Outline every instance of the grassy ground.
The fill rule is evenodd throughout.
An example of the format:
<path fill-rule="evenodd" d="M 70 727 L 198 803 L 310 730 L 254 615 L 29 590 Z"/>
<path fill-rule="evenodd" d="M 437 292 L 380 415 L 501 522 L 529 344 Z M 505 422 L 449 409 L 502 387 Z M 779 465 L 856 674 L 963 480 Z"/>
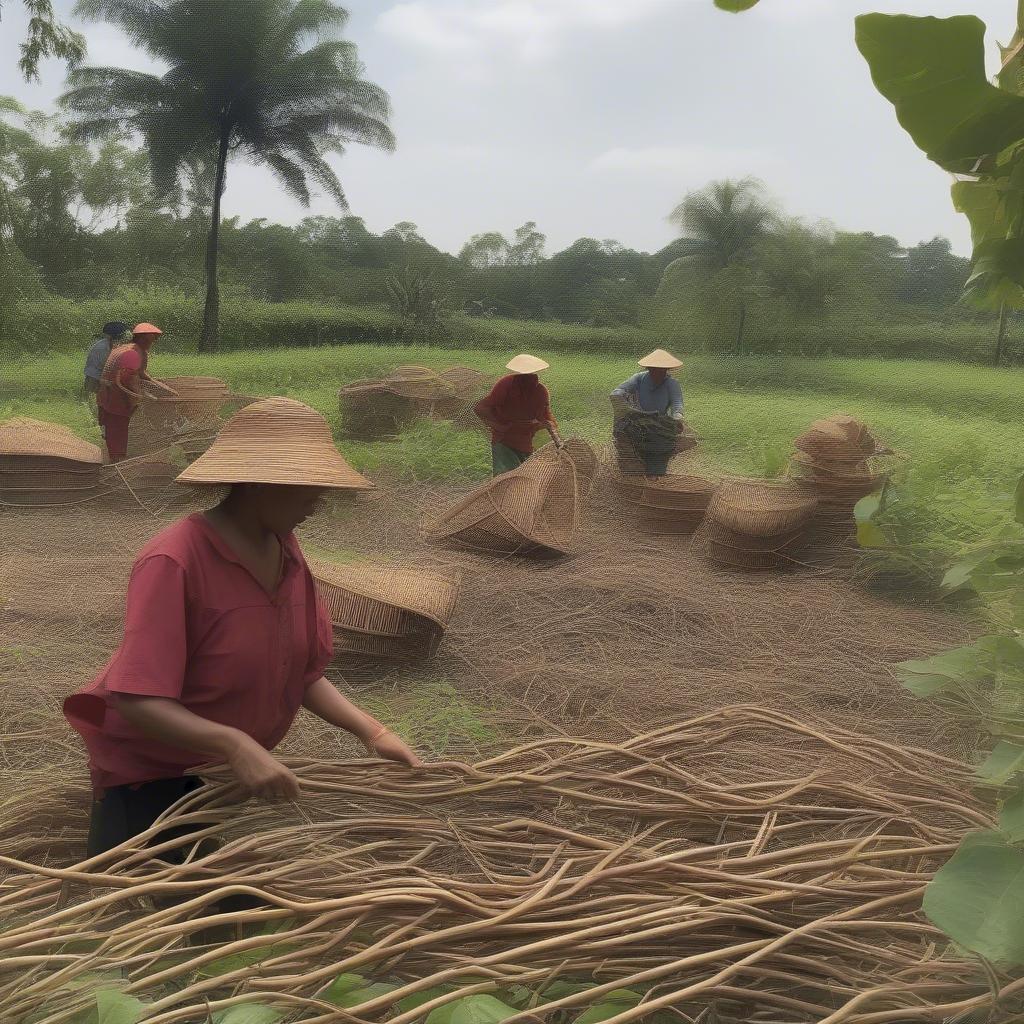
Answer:
<path fill-rule="evenodd" d="M 783 471 L 793 438 L 813 419 L 841 410 L 861 417 L 902 457 L 898 478 L 903 499 L 897 507 L 901 538 L 948 552 L 1009 522 L 1009 495 L 1024 466 L 1024 372 L 924 361 L 752 359 L 692 357 L 682 372 L 688 419 L 703 439 L 702 460 L 732 472 L 772 475 Z M 354 345 L 330 348 L 277 350 L 202 357 L 156 353 L 152 368 L 157 375 L 208 374 L 226 378 L 238 392 L 258 395 L 285 394 L 309 403 L 339 424 L 337 389 L 353 379 L 374 376 L 400 363 L 418 363 L 441 369 L 456 362 L 498 375 L 503 361 L 490 352 Z M 478 434 L 431 423 L 408 431 L 398 443 L 344 444 L 345 451 L 359 468 L 371 474 L 385 469 L 421 479 L 475 479 L 487 474 L 488 453 Z M 87 437 L 99 440 L 88 410 L 78 397 L 81 358 L 57 355 L 0 364 L 0 418 L 18 414 L 63 421 Z M 628 358 L 548 354 L 553 368 L 545 375 L 564 433 L 603 442 L 608 435 L 608 391 L 636 368 Z"/>

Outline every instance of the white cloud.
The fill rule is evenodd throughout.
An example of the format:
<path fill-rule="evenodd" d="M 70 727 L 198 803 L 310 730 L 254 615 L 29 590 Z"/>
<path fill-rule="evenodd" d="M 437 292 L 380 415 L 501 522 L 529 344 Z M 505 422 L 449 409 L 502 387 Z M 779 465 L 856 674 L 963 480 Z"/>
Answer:
<path fill-rule="evenodd" d="M 554 54 L 568 35 L 579 30 L 608 31 L 643 20 L 681 0 L 408 0 L 390 7 L 377 18 L 378 30 L 414 47 L 439 53 L 481 53 L 495 47 L 527 59 L 543 58 Z"/>
<path fill-rule="evenodd" d="M 605 151 L 590 161 L 587 169 L 594 174 L 655 178 L 672 178 L 682 182 L 695 178 L 705 181 L 722 175 L 744 176 L 752 174 L 768 174 L 781 168 L 783 161 L 770 152 L 755 149 L 723 148 L 707 145 L 694 144 L 677 146 L 615 147 Z"/>

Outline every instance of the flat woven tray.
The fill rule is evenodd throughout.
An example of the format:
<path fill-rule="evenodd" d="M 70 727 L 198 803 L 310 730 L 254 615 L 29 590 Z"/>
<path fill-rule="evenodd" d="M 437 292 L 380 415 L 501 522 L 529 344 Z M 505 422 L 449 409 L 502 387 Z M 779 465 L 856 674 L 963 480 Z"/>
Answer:
<path fill-rule="evenodd" d="M 0 468 L 18 468 L 6 462 L 10 456 L 36 460 L 35 464 L 24 463 L 22 469 L 52 469 L 59 468 L 41 460 L 59 460 L 63 462 L 98 466 L 103 460 L 102 453 L 99 447 L 84 440 L 68 428 L 62 425 L 23 417 L 15 417 L 0 424 L 0 457 L 5 461 Z"/>

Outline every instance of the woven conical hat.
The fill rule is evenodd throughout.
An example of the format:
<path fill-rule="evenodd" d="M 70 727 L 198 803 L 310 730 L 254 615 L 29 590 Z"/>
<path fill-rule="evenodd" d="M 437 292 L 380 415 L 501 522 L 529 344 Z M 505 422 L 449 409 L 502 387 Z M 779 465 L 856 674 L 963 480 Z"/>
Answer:
<path fill-rule="evenodd" d="M 657 349 L 638 361 L 638 365 L 645 368 L 675 369 L 682 366 L 682 362 L 678 359 L 663 349 Z"/>
<path fill-rule="evenodd" d="M 549 364 L 543 360 L 528 354 L 520 354 L 511 360 L 506 364 L 506 368 L 517 374 L 534 374 L 549 368 Z"/>
<path fill-rule="evenodd" d="M 240 411 L 221 429 L 211 447 L 177 478 L 180 483 L 224 484 L 237 483 L 260 483 L 346 489 L 369 489 L 374 486 L 348 464 L 335 446 L 330 427 L 325 418 L 303 403 L 288 398 L 269 398 L 250 404 Z"/>

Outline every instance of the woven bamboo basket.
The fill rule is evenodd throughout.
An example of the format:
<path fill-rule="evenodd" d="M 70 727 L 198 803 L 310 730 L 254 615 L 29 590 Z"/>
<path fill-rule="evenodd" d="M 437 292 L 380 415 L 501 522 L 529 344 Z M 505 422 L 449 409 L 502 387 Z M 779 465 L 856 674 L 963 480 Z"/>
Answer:
<path fill-rule="evenodd" d="M 642 508 L 637 511 L 635 523 L 637 530 L 642 533 L 652 535 L 688 535 L 697 530 L 705 518 L 705 510 L 691 510 Z"/>
<path fill-rule="evenodd" d="M 114 491 L 130 491 L 138 495 L 150 496 L 173 488 L 174 482 L 181 470 L 171 462 L 157 456 L 144 456 L 139 458 L 126 460 L 103 468 L 103 484 L 106 489 Z"/>
<path fill-rule="evenodd" d="M 454 366 L 440 373 L 440 378 L 452 388 L 454 395 L 450 398 L 444 398 L 434 403 L 432 414 L 435 418 L 453 421 L 459 428 L 485 428 L 473 411 L 473 406 L 489 389 L 489 383 L 482 372 L 466 367 Z"/>
<path fill-rule="evenodd" d="M 796 439 L 795 448 L 817 459 L 845 459 L 864 460 L 877 452 L 877 443 L 866 425 L 850 416 L 839 414 L 813 422 L 807 431 Z"/>
<path fill-rule="evenodd" d="M 780 535 L 798 528 L 809 521 L 818 505 L 817 497 L 809 489 L 792 482 L 749 480 L 735 480 L 721 485 L 709 505 L 708 518 L 740 534 L 767 537 Z"/>
<path fill-rule="evenodd" d="M 693 511 L 706 510 L 719 485 L 716 481 L 694 475 L 670 475 L 655 481 L 643 481 L 640 487 L 639 502 L 644 506 L 650 508 L 675 509 Z"/>
<path fill-rule="evenodd" d="M 61 469 L 61 464 L 98 465 L 104 461 L 99 447 L 80 438 L 71 430 L 63 425 L 22 417 L 15 417 L 0 424 L 0 468 L 14 469 L 18 468 Z M 35 463 L 8 464 L 7 459 L 21 457 L 32 459 Z"/>
<path fill-rule="evenodd" d="M 625 501 L 639 501 L 642 496 L 646 479 L 640 475 L 623 475 L 615 471 L 612 475 L 612 487 L 621 497 Z"/>
<path fill-rule="evenodd" d="M 494 479 L 474 491 L 427 527 L 427 536 L 436 541 L 445 540 L 488 553 L 545 556 L 567 555 L 572 551 L 581 521 L 584 493 L 572 458 L 549 445 L 539 451 L 515 470 Z"/>
<path fill-rule="evenodd" d="M 416 403 L 405 397 L 396 394 L 377 381 L 357 381 L 339 391 L 339 403 L 346 434 L 353 439 L 371 440 L 396 435 L 406 426 L 412 423 L 421 414 Z"/>
<path fill-rule="evenodd" d="M 694 546 L 697 551 L 716 563 L 735 568 L 757 570 L 769 570 L 793 563 L 795 555 L 806 542 L 808 535 L 806 524 L 778 535 L 770 537 L 762 537 L 736 532 L 709 518 L 702 524 L 694 538 Z"/>
<path fill-rule="evenodd" d="M 64 426 L 19 416 L 0 425 L 0 503 L 24 506 L 53 506 L 79 503 L 90 500 L 98 493 L 102 455 L 97 446 L 85 441 Z"/>
<path fill-rule="evenodd" d="M 796 453 L 791 463 L 791 477 L 804 483 L 819 494 L 819 500 L 849 501 L 854 504 L 862 498 L 879 490 L 890 475 L 886 472 L 873 472 L 866 460 L 848 463 L 843 472 L 823 468 L 800 453 Z"/>
<path fill-rule="evenodd" d="M 459 581 L 419 570 L 364 563 L 345 565 L 311 561 L 310 566 L 319 592 L 329 610 L 334 629 L 335 652 L 387 659 L 429 658 L 435 654 L 454 612 L 460 587 Z"/>

